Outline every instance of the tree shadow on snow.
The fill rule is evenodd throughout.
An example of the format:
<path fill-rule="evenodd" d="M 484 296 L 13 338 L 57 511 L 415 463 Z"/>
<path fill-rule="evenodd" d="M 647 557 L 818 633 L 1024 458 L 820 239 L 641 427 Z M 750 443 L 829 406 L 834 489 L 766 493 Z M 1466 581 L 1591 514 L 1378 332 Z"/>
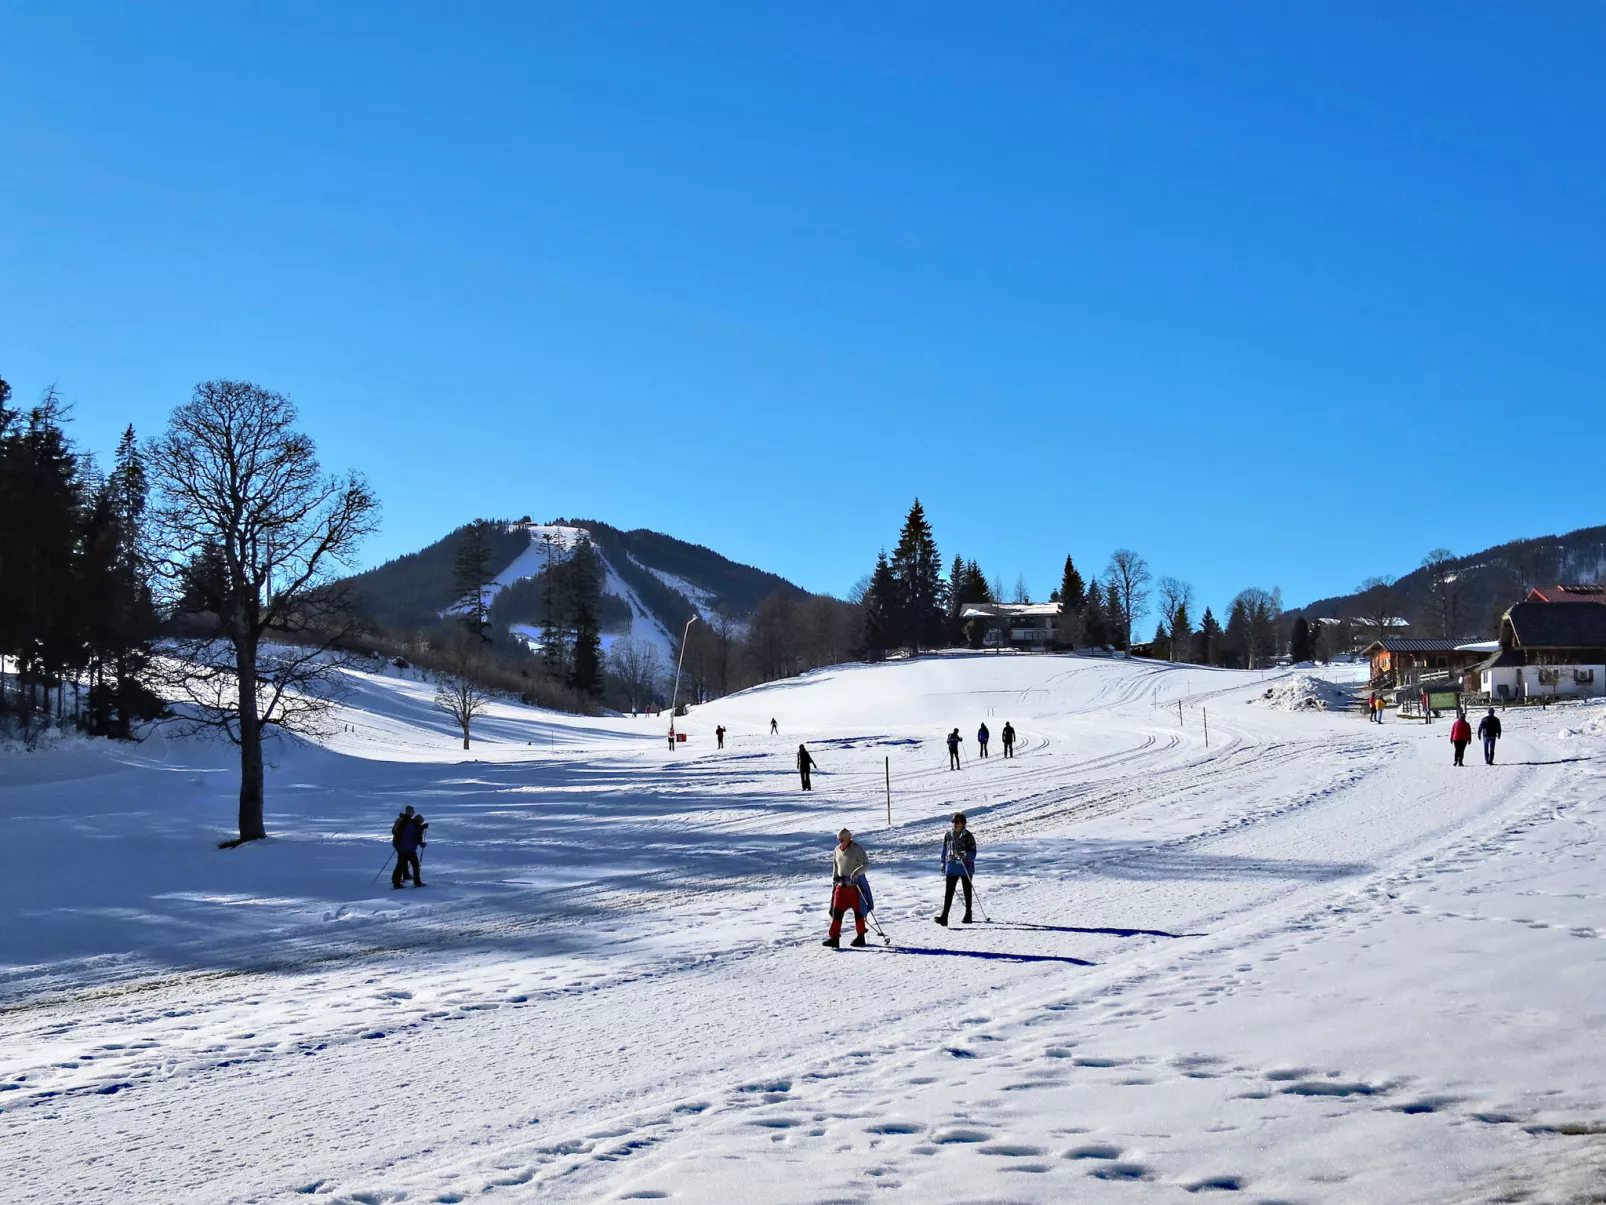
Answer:
<path fill-rule="evenodd" d="M 893 945 L 885 948 L 885 953 L 959 957 L 1025 963 L 1059 963 L 1087 967 L 1096 966 L 1094 962 L 1069 956 L 1024 954 L 984 951 L 973 951 Z"/>
<path fill-rule="evenodd" d="M 1189 934 L 1137 928 L 1060 926 L 1022 922 L 993 921 L 984 923 L 987 927 L 997 929 L 1059 932 L 1092 935 L 1107 935 L 1121 937 L 1149 936 L 1169 938 L 1197 937 L 1205 934 Z"/>

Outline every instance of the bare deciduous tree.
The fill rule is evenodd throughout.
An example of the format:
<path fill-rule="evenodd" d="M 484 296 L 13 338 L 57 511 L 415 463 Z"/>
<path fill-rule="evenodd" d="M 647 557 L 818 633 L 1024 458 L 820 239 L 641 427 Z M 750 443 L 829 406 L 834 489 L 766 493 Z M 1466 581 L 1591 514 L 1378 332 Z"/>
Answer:
<path fill-rule="evenodd" d="M 464 750 L 470 750 L 472 721 L 487 710 L 494 699 L 493 693 L 480 682 L 481 655 L 468 641 L 458 641 L 451 646 L 447 661 L 447 668 L 436 675 L 435 706 L 452 717 L 462 732 Z"/>
<path fill-rule="evenodd" d="M 1394 576 L 1378 576 L 1365 579 L 1357 590 L 1362 609 L 1362 617 L 1374 633 L 1374 639 L 1380 639 L 1395 626 L 1399 600 Z"/>
<path fill-rule="evenodd" d="M 200 383 L 150 449 L 150 465 L 159 500 L 153 514 L 159 569 L 182 610 L 202 616 L 203 632 L 177 644 L 165 660 L 167 684 L 186 703 L 192 724 L 221 731 L 240 748 L 239 839 L 233 844 L 265 837 L 263 734 L 273 729 L 314 734 L 337 693 L 345 658 L 336 651 L 355 630 L 348 598 L 329 582 L 336 567 L 348 565 L 360 541 L 377 527 L 378 504 L 361 475 L 324 476 L 311 438 L 296 429 L 297 411 L 287 398 L 245 382 L 223 380 Z"/>
<path fill-rule="evenodd" d="M 1459 626 L 1457 576 L 1454 568 L 1455 556 L 1449 549 L 1439 548 L 1431 551 L 1422 559 L 1421 567 L 1426 572 L 1434 605 L 1434 619 L 1440 637 L 1451 638 L 1457 635 Z"/>
<path fill-rule="evenodd" d="M 663 671 L 662 663 L 657 646 L 650 642 L 626 637 L 614 641 L 608 657 L 609 667 L 623 688 L 633 713 L 642 710 L 651 699 Z"/>
<path fill-rule="evenodd" d="M 1148 585 L 1151 575 L 1148 565 L 1140 555 L 1128 549 L 1119 549 L 1112 553 L 1106 570 L 1107 598 L 1123 646 L 1130 647 L 1133 626 L 1146 610 L 1149 597 Z"/>
<path fill-rule="evenodd" d="M 1160 579 L 1157 585 L 1164 630 L 1172 640 L 1172 660 L 1187 660 L 1188 651 L 1182 644 L 1188 634 L 1180 630 L 1178 620 L 1188 622 L 1191 618 L 1195 592 L 1191 584 L 1173 576 L 1165 576 Z"/>

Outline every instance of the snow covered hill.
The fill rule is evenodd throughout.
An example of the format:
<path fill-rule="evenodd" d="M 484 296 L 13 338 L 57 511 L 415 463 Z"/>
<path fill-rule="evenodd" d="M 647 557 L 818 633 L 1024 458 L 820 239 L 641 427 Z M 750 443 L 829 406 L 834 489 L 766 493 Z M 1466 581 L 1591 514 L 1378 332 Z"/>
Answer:
<path fill-rule="evenodd" d="M 522 522 L 494 524 L 491 535 L 492 564 L 497 567 L 493 593 L 541 574 L 550 563 L 565 559 L 582 536 L 591 539 L 605 568 L 604 594 L 617 601 L 605 614 L 604 647 L 625 636 L 657 646 L 662 664 L 672 664 L 685 619 L 695 614 L 707 621 L 719 613 L 739 631 L 764 599 L 776 591 L 805 592 L 779 576 L 733 562 L 707 548 L 644 529 L 624 531 L 597 520 L 560 521 L 552 524 Z M 460 530 L 415 553 L 349 579 L 368 613 L 389 627 L 426 626 L 451 606 L 454 557 L 461 534 Z M 536 615 L 510 623 L 510 629 L 535 643 L 541 638 Z"/>
<path fill-rule="evenodd" d="M 1447 727 L 1269 705 L 1279 676 L 1080 657 L 973 654 L 823 670 L 693 709 L 689 744 L 670 754 L 660 724 L 498 706 L 466 756 L 424 682 L 397 672 L 355 676 L 352 700 L 325 745 L 278 747 L 269 781 L 269 840 L 224 853 L 237 783 L 224 746 L 157 738 L 134 748 L 82 741 L 0 762 L 0 1166 L 6 1202 L 576 1202 L 1163 1201 L 1219 1192 L 1258 1202 L 1584 1202 L 1606 1168 L 1606 1069 L 1598 1058 L 1606 977 L 1606 729 L 1593 706 L 1509 713 L 1496 765 L 1451 766 Z M 832 833 L 846 823 L 868 847 L 886 946 L 822 950 Z M 939 840 L 953 809 L 966 810 L 980 844 L 976 924 L 937 928 Z M 424 889 L 392 890 L 385 872 L 390 820 L 408 802 L 430 819 Z M 802 741 L 820 763 L 814 792 L 800 792 L 793 760 Z M 949 772 L 941 737 L 960 727 L 965 768 Z M 996 737 L 1007 720 L 1021 733 L 1017 757 L 1004 760 Z M 995 734 L 990 758 L 976 756 L 980 723 Z"/>

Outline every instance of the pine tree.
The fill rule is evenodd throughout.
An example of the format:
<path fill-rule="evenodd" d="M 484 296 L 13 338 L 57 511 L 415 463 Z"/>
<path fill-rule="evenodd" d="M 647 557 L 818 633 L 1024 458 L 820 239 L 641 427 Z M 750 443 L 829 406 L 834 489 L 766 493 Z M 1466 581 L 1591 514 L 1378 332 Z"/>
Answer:
<path fill-rule="evenodd" d="M 1299 616 L 1293 625 L 1291 647 L 1292 660 L 1296 663 L 1303 663 L 1313 660 L 1313 648 L 1309 623 L 1304 616 Z"/>
<path fill-rule="evenodd" d="M 565 609 L 563 626 L 569 654 L 567 684 L 581 695 L 592 697 L 600 693 L 602 684 L 602 662 L 598 619 L 602 582 L 600 561 L 590 540 L 582 537 L 563 566 Z"/>
<path fill-rule="evenodd" d="M 1107 646 L 1110 641 L 1110 625 L 1105 609 L 1101 587 L 1097 581 L 1088 583 L 1081 627 L 1085 647 L 1100 648 Z"/>
<path fill-rule="evenodd" d="M 1189 660 L 1193 630 L 1186 603 L 1178 606 L 1169 635 L 1172 661 L 1185 662 Z"/>
<path fill-rule="evenodd" d="M 1251 648 L 1250 616 L 1248 607 L 1241 595 L 1234 600 L 1223 636 L 1224 663 L 1237 668 L 1250 668 Z"/>
<path fill-rule="evenodd" d="M 884 549 L 880 554 L 868 588 L 861 602 L 864 650 L 868 660 L 881 660 L 895 644 L 896 636 L 895 604 L 897 587 Z"/>
<path fill-rule="evenodd" d="M 943 633 L 947 587 L 941 577 L 941 566 L 931 529 L 917 497 L 908 514 L 891 561 L 892 573 L 897 585 L 897 617 L 899 642 L 915 653 L 940 645 Z"/>
<path fill-rule="evenodd" d="M 1221 637 L 1221 629 L 1210 608 L 1207 605 L 1196 640 L 1196 661 L 1204 665 L 1214 665 L 1219 664 Z"/>
<path fill-rule="evenodd" d="M 1075 648 L 1080 644 L 1083 636 L 1082 628 L 1083 614 L 1086 603 L 1086 592 L 1084 580 L 1075 567 L 1071 556 L 1067 554 L 1057 600 L 1060 604 L 1059 627 L 1060 642 L 1064 647 Z"/>
<path fill-rule="evenodd" d="M 465 528 L 460 538 L 454 569 L 454 609 L 458 610 L 466 628 L 483 642 L 491 640 L 488 634 L 490 602 L 489 589 L 494 577 L 489 568 L 492 553 L 488 536 L 489 523 L 476 519 Z"/>

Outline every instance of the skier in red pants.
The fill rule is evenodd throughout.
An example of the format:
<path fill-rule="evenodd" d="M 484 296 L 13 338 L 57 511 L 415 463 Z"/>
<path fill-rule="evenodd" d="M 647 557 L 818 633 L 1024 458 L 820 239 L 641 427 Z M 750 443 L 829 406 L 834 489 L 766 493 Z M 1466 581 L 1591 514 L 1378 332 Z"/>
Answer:
<path fill-rule="evenodd" d="M 851 945 L 864 947 L 866 930 L 866 910 L 859 885 L 868 866 L 868 857 L 863 848 L 853 841 L 851 832 L 844 828 L 838 833 L 838 844 L 833 853 L 833 890 L 831 904 L 831 924 L 828 937 L 822 944 L 832 948 L 839 948 L 842 924 L 845 912 L 850 909 L 854 912 L 856 935 Z"/>

